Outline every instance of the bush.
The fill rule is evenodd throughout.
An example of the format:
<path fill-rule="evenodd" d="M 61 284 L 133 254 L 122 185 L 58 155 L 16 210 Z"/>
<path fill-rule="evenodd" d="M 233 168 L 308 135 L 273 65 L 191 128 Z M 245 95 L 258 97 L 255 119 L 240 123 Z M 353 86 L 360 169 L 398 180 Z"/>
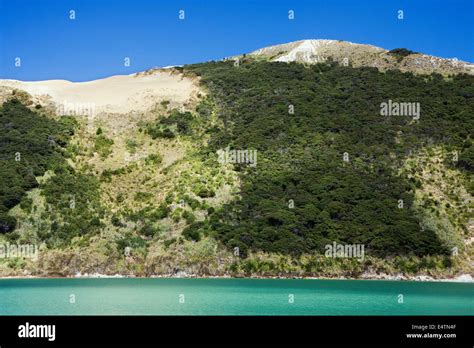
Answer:
<path fill-rule="evenodd" d="M 459 166 L 464 169 L 469 171 L 473 171 L 474 169 L 474 146 L 472 143 L 470 146 L 462 150 L 461 154 L 459 156 L 458 162 L 458 166 Z"/>
<path fill-rule="evenodd" d="M 193 240 L 197 242 L 201 240 L 201 237 L 200 224 L 194 224 L 185 228 L 182 233 L 183 237 L 187 239 L 188 240 Z"/>
<path fill-rule="evenodd" d="M 193 213 L 192 213 L 188 211 L 184 211 L 182 215 L 182 216 L 186 221 L 187 224 L 191 224 L 195 222 L 196 218 Z"/>
<path fill-rule="evenodd" d="M 146 242 L 143 238 L 137 236 L 133 236 L 129 234 L 128 233 L 125 237 L 117 241 L 116 243 L 119 251 L 123 252 L 127 246 L 128 247 L 134 249 L 136 249 L 146 247 L 147 243 Z"/>
<path fill-rule="evenodd" d="M 235 166 L 241 183 L 239 197 L 209 216 L 215 235 L 228 247 L 242 243 L 250 249 L 287 254 L 324 251 L 324 246 L 332 241 L 365 244 L 373 255 L 444 254 L 450 252 L 432 229 L 421 230 L 419 213 L 411 209 L 414 186 L 420 186 L 419 179 L 412 180 L 398 175 L 396 166 L 404 161 L 409 151 L 429 144 L 460 147 L 469 135 L 466 129 L 474 129 L 474 108 L 466 88 L 474 83 L 474 76 L 457 75 L 448 81 L 433 73 L 429 78 L 396 71 L 380 72 L 375 68 L 344 67 L 336 64 L 318 64 L 307 66 L 295 63 L 259 62 L 249 58 L 236 70 L 230 62 L 214 62 L 185 66 L 186 73 L 198 75 L 221 112 L 216 113 L 222 126 L 214 126 L 208 147 L 203 150 L 203 156 L 228 146 L 232 149 L 257 149 L 258 161 L 256 168 L 242 162 Z M 415 122 L 409 117 L 387 118 L 380 115 L 380 103 L 387 100 L 387 94 L 397 101 L 418 101 L 427 112 L 423 114 L 423 122 Z M 199 182 L 191 190 L 201 198 L 213 197 L 215 193 L 207 184 Z M 401 49 L 390 52 L 399 58 L 414 53 Z M 296 114 L 288 116 L 288 104 L 297 106 Z M 400 196 L 404 199 L 406 209 L 396 209 Z M 466 150 L 460 165 L 466 166 L 470 160 Z M 350 155 L 350 162 L 344 162 L 341 155 L 347 151 Z M 289 199 L 295 202 L 294 208 L 288 208 Z"/>
<path fill-rule="evenodd" d="M 113 140 L 106 137 L 102 134 L 101 134 L 96 137 L 95 142 L 94 151 L 96 151 L 103 158 L 107 158 L 112 152 L 111 147 L 113 146 L 114 142 Z"/>
<path fill-rule="evenodd" d="M 17 222 L 15 218 L 11 216 L 9 216 L 3 213 L 0 213 L 0 233 L 6 233 L 11 232 L 15 229 L 16 225 Z"/>
<path fill-rule="evenodd" d="M 145 163 L 148 165 L 158 165 L 162 163 L 162 156 L 159 154 L 151 154 L 145 159 Z"/>
<path fill-rule="evenodd" d="M 152 237 L 159 233 L 159 229 L 158 229 L 154 227 L 150 224 L 147 224 L 140 230 L 140 234 L 148 237 Z"/>

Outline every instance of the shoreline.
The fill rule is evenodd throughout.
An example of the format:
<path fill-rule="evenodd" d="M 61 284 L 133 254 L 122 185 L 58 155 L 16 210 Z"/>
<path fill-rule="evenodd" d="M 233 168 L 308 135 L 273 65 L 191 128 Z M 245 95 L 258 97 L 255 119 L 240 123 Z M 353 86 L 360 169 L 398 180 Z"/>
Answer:
<path fill-rule="evenodd" d="M 4 277 L 0 276 L 0 280 L 7 279 L 118 279 L 116 278 L 125 279 L 156 279 L 160 278 L 175 279 L 255 279 L 294 280 L 344 280 L 391 281 L 434 282 L 457 283 L 474 283 L 474 278 L 469 274 L 461 274 L 453 278 L 435 278 L 425 275 L 412 276 L 380 274 L 367 275 L 359 278 L 339 277 L 300 277 L 294 276 L 290 277 L 278 276 L 256 276 L 234 277 L 230 275 L 215 276 L 209 275 L 188 274 L 184 272 L 180 273 L 157 275 L 146 277 L 118 274 L 111 275 L 95 273 L 96 274 L 77 274 L 73 276 L 66 276 L 62 277 L 56 276 L 44 276 L 22 275 L 8 276 Z"/>

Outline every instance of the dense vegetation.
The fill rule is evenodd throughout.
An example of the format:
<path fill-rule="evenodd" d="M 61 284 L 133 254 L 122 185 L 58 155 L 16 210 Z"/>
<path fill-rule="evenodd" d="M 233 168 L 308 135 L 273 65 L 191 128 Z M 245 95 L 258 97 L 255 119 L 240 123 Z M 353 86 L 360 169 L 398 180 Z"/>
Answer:
<path fill-rule="evenodd" d="M 53 247 L 69 245 L 71 241 L 74 237 L 85 236 L 90 236 L 99 232 L 104 226 L 101 220 L 104 216 L 105 212 L 101 205 L 99 192 L 100 186 L 98 178 L 94 175 L 80 171 L 76 171 L 68 165 L 64 165 L 56 168 L 53 176 L 40 186 L 49 208 L 41 217 L 42 225 L 38 229 L 38 237 L 48 245 Z"/>
<path fill-rule="evenodd" d="M 434 230 L 420 226 L 420 217 L 412 208 L 415 189 L 422 183 L 397 175 L 397 169 L 409 154 L 424 146 L 439 144 L 450 150 L 461 150 L 461 160 L 456 165 L 472 171 L 472 140 L 474 127 L 474 77 L 461 74 L 447 79 L 437 74 L 421 76 L 393 71 L 382 73 L 374 68 L 352 68 L 329 64 L 306 66 L 294 63 L 257 62 L 246 59 L 237 67 L 231 62 L 212 62 L 184 67 L 185 73 L 198 75 L 215 100 L 223 127 L 210 129 L 211 140 L 206 150 L 211 157 L 219 149 L 257 149 L 259 162 L 255 168 L 244 164 L 234 165 L 241 175 L 241 198 L 210 215 L 209 221 L 189 226 L 185 235 L 197 240 L 201 234 L 213 234 L 229 247 L 239 247 L 244 256 L 248 249 L 294 254 L 324 250 L 324 246 L 333 242 L 365 244 L 371 255 L 415 254 L 448 254 L 448 246 L 442 243 Z M 421 116 L 419 121 L 407 116 L 380 116 L 380 106 L 389 99 L 395 102 L 415 102 L 421 104 Z M 294 114 L 288 111 L 294 106 Z"/>
<path fill-rule="evenodd" d="M 70 117 L 43 117 L 41 108 L 33 112 L 16 100 L 6 102 L 0 110 L 0 199 L 0 226 L 3 240 L 45 243 L 52 261 L 50 267 L 73 275 L 82 270 L 79 266 L 88 262 L 89 270 L 115 273 L 148 274 L 166 274 L 185 269 L 205 275 L 211 269 L 234 274 L 351 274 L 359 275 L 371 267 L 392 273 L 447 269 L 458 261 L 449 255 L 452 245 L 450 236 L 465 224 L 465 193 L 448 193 L 453 186 L 473 192 L 472 173 L 474 162 L 473 133 L 474 77 L 465 75 L 446 77 L 436 74 L 420 76 L 393 71 L 382 73 L 375 69 L 343 67 L 331 63 L 306 66 L 294 63 L 272 63 L 244 58 L 237 67 L 231 62 L 206 63 L 179 68 L 187 75 L 199 75 L 208 93 L 200 96 L 196 106 L 174 109 L 164 100 L 147 120 L 131 118 L 116 128 L 104 118 L 89 132 L 79 128 L 70 142 L 78 124 Z M 324 258 L 324 246 L 333 242 L 365 244 L 366 261 Z M 420 103 L 421 117 L 381 116 L 381 103 L 388 102 Z M 222 149 L 259 151 L 256 166 L 245 163 L 219 164 L 217 152 Z M 427 187 L 444 186 L 445 196 L 434 197 Z M 130 257 L 124 255 L 125 248 L 132 248 Z M 234 254 L 235 247 L 239 248 L 241 259 Z M 455 213 L 457 219 L 444 219 Z"/>
<path fill-rule="evenodd" d="M 195 120 L 193 116 L 190 112 L 181 112 L 177 110 L 172 110 L 171 114 L 167 117 L 163 116 L 159 118 L 157 122 L 147 125 L 146 131 L 153 139 L 162 138 L 173 139 L 177 134 L 184 135 L 191 135 L 193 126 L 197 126 Z"/>
<path fill-rule="evenodd" d="M 18 99 L 13 99 L 4 103 L 0 108 L 0 233 L 10 232 L 15 228 L 16 220 L 12 217 L 7 215 L 7 211 L 21 201 L 26 191 L 39 185 L 35 177 L 43 175 L 47 169 L 53 169 L 61 166 L 64 161 L 63 148 L 74 131 L 75 123 L 74 119 L 69 117 L 63 117 L 58 120 L 54 120 L 40 115 L 24 106 Z"/>

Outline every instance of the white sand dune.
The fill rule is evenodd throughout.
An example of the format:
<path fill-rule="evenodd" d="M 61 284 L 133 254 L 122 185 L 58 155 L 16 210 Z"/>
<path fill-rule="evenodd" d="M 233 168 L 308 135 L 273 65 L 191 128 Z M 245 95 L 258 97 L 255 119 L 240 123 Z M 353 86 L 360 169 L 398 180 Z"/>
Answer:
<path fill-rule="evenodd" d="M 171 71 L 167 71 L 162 69 L 146 74 L 121 75 L 85 82 L 72 82 L 64 80 L 52 80 L 28 82 L 13 80 L 0 80 L 0 86 L 21 89 L 36 97 L 50 98 L 58 106 L 69 104 L 78 105 L 92 105 L 97 113 L 105 112 L 116 113 L 127 113 L 133 111 L 146 111 L 162 100 L 169 100 L 175 103 L 185 103 L 197 92 L 198 88 L 192 80 Z"/>

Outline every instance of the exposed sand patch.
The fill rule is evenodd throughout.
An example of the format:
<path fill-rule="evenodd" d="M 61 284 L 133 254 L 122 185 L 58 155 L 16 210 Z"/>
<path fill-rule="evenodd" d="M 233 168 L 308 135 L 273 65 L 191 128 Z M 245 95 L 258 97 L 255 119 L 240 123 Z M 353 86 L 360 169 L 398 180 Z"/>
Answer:
<path fill-rule="evenodd" d="M 144 112 L 152 108 L 161 101 L 168 100 L 178 104 L 184 104 L 197 94 L 198 88 L 192 79 L 184 78 L 181 74 L 177 74 L 170 70 L 160 69 L 148 74 L 121 75 L 85 82 L 72 82 L 64 80 L 54 80 L 27 82 L 12 80 L 0 80 L 0 86 L 21 89 L 36 97 L 40 97 L 46 101 L 50 98 L 59 107 L 68 103 L 75 104 L 79 109 L 83 106 L 93 105 L 95 113 L 109 112 L 114 113 Z"/>

